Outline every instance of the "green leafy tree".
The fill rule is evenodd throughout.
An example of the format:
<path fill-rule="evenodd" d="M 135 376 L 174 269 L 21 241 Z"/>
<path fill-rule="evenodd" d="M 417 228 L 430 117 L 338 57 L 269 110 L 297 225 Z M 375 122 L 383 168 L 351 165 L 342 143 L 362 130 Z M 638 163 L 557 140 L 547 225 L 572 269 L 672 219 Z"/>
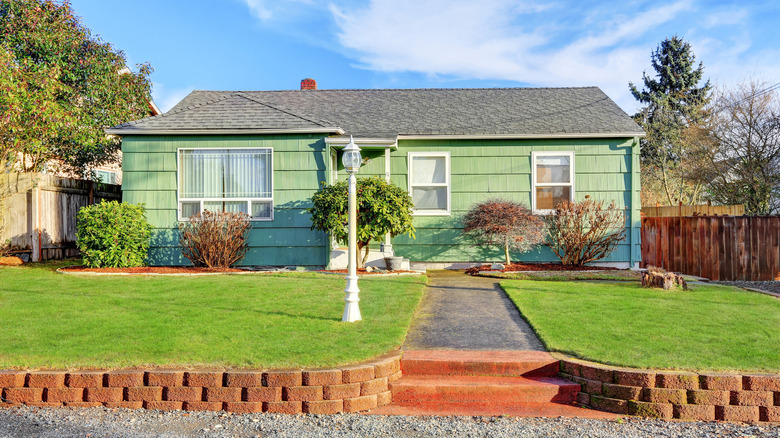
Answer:
<path fill-rule="evenodd" d="M 91 34 L 90 30 L 83 26 L 67 0 L 61 2 L 49 0 L 0 0 L 0 114 L 0 166 L 25 171 L 38 171 L 51 160 L 60 160 L 65 169 L 84 174 L 90 167 L 115 160 L 120 140 L 103 132 L 106 127 L 149 115 L 151 66 L 139 65 L 135 74 L 126 68 L 125 54 Z"/>
<path fill-rule="evenodd" d="M 690 150 L 688 129 L 697 125 L 706 114 L 704 109 L 710 98 L 711 86 L 708 80 L 700 87 L 704 68 L 701 62 L 696 66 L 694 54 L 689 43 L 680 37 L 675 36 L 664 40 L 651 56 L 651 64 L 656 73 L 653 77 L 643 74 L 644 87 L 641 91 L 633 83 L 629 83 L 630 92 L 644 107 L 633 118 L 647 131 L 647 137 L 641 140 L 642 177 L 643 187 L 654 188 L 660 191 L 655 198 L 672 206 L 677 201 L 693 204 L 697 202 L 702 192 L 703 181 L 686 165 Z"/>
<path fill-rule="evenodd" d="M 402 234 L 407 234 L 414 238 L 414 229 L 411 211 L 413 207 L 412 199 L 406 191 L 378 177 L 371 177 L 357 179 L 357 253 L 358 267 L 362 268 L 368 259 L 370 241 L 380 241 L 388 233 L 393 237 Z M 328 232 L 340 242 L 348 241 L 348 190 L 346 181 L 340 181 L 333 185 L 321 187 L 311 198 L 313 205 L 308 211 L 311 215 L 312 229 Z"/>

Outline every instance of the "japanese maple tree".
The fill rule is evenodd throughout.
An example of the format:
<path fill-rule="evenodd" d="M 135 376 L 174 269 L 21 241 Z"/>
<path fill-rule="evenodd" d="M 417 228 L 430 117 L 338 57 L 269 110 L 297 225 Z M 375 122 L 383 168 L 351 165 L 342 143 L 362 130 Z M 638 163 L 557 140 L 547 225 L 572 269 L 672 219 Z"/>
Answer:
<path fill-rule="evenodd" d="M 498 199 L 493 199 L 478 204 L 471 208 L 464 217 L 464 235 L 478 244 L 493 245 L 503 248 L 507 266 L 511 263 L 510 250 L 522 253 L 526 252 L 543 242 L 546 235 L 545 223 L 539 216 L 534 216 L 528 208 L 523 204 L 511 201 Z"/>

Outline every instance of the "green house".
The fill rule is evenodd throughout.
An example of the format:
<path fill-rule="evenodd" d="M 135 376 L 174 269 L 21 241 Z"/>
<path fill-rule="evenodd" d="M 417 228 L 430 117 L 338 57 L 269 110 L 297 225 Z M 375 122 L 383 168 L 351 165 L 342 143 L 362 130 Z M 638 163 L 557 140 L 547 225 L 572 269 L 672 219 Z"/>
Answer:
<path fill-rule="evenodd" d="M 493 197 L 521 201 L 540 214 L 549 213 L 560 200 L 582 200 L 586 196 L 614 203 L 626 210 L 628 232 L 620 247 L 602 262 L 627 267 L 640 262 L 639 139 L 645 132 L 599 88 L 400 89 L 388 90 L 318 90 L 305 80 L 306 89 L 279 91 L 194 91 L 167 113 L 114 127 L 106 132 L 122 136 L 124 201 L 145 204 L 155 231 L 149 255 L 150 265 L 187 265 L 178 248 L 177 224 L 202 210 L 243 211 L 251 216 L 250 248 L 242 264 L 249 266 L 324 266 L 335 263 L 334 242 L 323 232 L 313 231 L 307 211 L 311 195 L 322 185 L 346 178 L 339 154 L 352 135 L 365 157 L 358 176 L 379 175 L 410 191 L 415 204 L 416 240 L 402 235 L 384 243 L 381 248 L 418 263 L 444 267 L 503 259 L 501 251 L 472 245 L 461 236 L 463 214 L 474 204 Z M 546 247 L 513 258 L 526 261 L 556 261 L 555 257 Z"/>

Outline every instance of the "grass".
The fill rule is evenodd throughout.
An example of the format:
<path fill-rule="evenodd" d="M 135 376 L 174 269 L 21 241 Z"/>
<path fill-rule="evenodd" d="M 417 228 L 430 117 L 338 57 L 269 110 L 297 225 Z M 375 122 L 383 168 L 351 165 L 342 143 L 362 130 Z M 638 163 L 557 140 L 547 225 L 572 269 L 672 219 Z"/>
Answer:
<path fill-rule="evenodd" d="M 385 353 L 402 343 L 425 284 L 425 277 L 407 276 L 360 279 L 362 322 L 341 323 L 345 282 L 342 276 L 308 273 L 187 277 L 139 276 L 75 276 L 58 274 L 53 271 L 63 263 L 0 268 L 0 368 L 108 368 L 142 366 L 213 366 L 275 368 L 332 366 L 360 361 Z"/>
<path fill-rule="evenodd" d="M 766 295 L 748 292 L 736 288 L 711 285 L 696 286 L 690 291 L 668 291 L 642 288 L 639 284 L 617 283 L 598 283 L 506 280 L 500 283 L 549 349 L 596 362 L 628 367 L 668 369 L 779 372 L 780 365 L 780 300 Z"/>

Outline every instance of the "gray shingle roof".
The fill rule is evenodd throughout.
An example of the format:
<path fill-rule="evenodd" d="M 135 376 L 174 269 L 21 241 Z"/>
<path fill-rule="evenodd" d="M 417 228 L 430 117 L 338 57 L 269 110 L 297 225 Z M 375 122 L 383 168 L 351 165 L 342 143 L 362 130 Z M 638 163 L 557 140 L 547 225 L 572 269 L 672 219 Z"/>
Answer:
<path fill-rule="evenodd" d="M 350 136 L 375 138 L 392 138 L 398 135 L 553 135 L 612 134 L 643 135 L 642 129 L 597 87 L 579 88 L 496 88 L 474 89 L 376 89 L 354 90 L 220 91 L 194 91 L 166 114 L 120 125 L 111 131 L 122 134 L 131 134 L 135 132 L 166 130 L 185 133 L 189 130 L 250 130 L 294 128 L 307 129 L 340 127 Z"/>

